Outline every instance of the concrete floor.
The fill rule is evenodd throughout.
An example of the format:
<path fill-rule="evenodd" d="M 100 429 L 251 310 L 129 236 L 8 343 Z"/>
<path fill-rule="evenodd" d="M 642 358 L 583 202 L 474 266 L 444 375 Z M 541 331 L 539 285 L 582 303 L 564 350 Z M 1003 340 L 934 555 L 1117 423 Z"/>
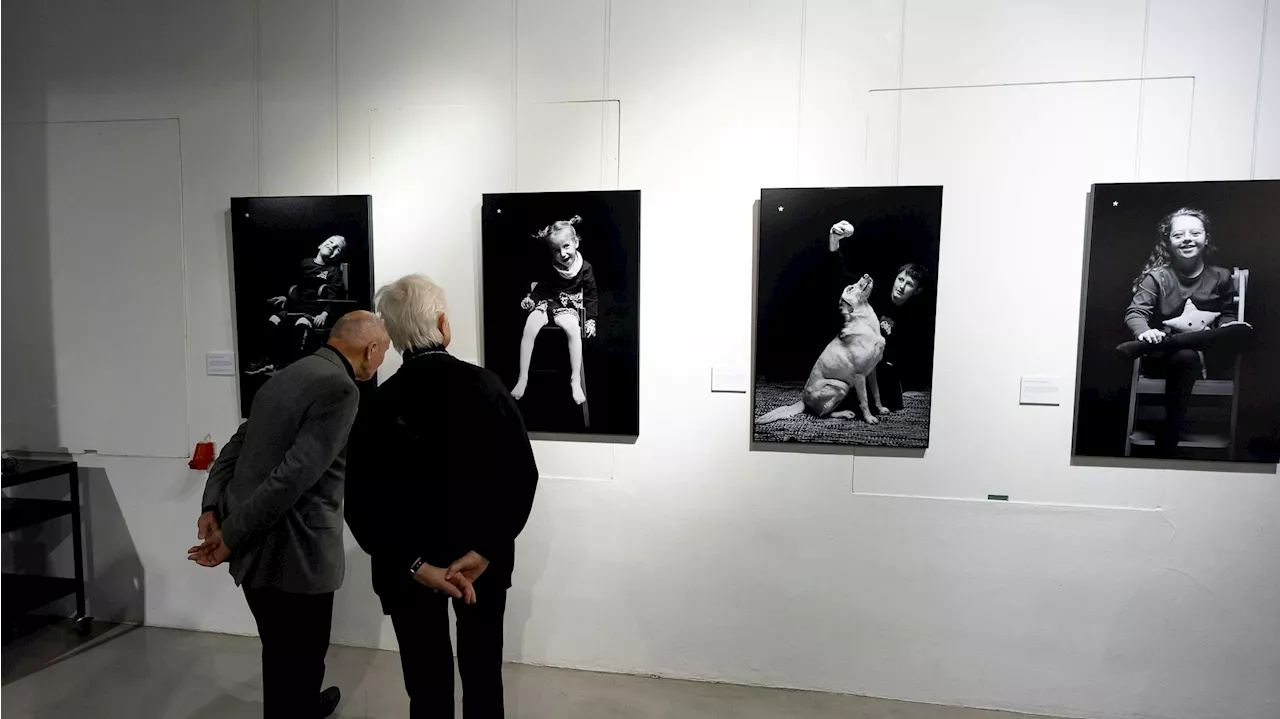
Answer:
<path fill-rule="evenodd" d="M 6 716 L 68 719 L 94 716 L 189 719 L 236 719 L 262 716 L 258 641 L 252 638 L 151 628 L 99 627 L 89 641 L 74 638 L 67 626 L 48 627 L 4 646 L 3 706 Z M 697 719 L 707 717 L 849 719 L 1013 719 L 1027 715 L 929 705 L 842 695 L 691 682 L 510 664 L 504 669 L 508 717 L 562 719 Z M 338 684 L 344 693 L 337 717 L 407 717 L 408 707 L 396 652 L 333 646 L 329 652 L 326 684 Z"/>

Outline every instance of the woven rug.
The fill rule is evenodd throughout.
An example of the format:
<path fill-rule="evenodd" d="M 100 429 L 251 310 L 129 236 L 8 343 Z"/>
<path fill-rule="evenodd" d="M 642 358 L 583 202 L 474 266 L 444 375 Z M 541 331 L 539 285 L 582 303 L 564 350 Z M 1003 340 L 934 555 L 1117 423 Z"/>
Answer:
<path fill-rule="evenodd" d="M 904 409 L 879 417 L 879 423 L 872 426 L 859 417 L 852 419 L 820 419 L 806 413 L 764 425 L 754 425 L 754 440 L 761 442 L 791 442 L 910 448 L 924 448 L 928 446 L 930 406 L 930 392 L 924 392 L 903 397 Z M 758 417 L 778 407 L 798 401 L 802 395 L 804 382 L 768 382 L 756 380 L 754 417 Z"/>

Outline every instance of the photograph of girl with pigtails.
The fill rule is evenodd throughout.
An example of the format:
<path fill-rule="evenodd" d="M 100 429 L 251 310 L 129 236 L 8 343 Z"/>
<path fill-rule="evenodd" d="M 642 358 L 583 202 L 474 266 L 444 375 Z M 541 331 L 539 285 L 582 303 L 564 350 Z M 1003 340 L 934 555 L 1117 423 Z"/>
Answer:
<path fill-rule="evenodd" d="M 500 376 L 520 406 L 527 428 L 532 432 L 633 437 L 639 433 L 639 191 L 485 194 L 482 209 L 483 315 L 483 364 Z"/>
<path fill-rule="evenodd" d="M 764 443 L 788 442 L 923 449 L 929 445 L 942 201 L 941 186 L 901 187 L 770 189 L 761 190 L 757 268 L 753 441 Z"/>
<path fill-rule="evenodd" d="M 1280 456 L 1280 341 L 1276 331 L 1280 318 L 1280 239 L 1273 229 L 1280 225 L 1280 180 L 1095 185 L 1092 192 L 1074 452 L 1078 455 L 1236 461 L 1275 463 Z"/>

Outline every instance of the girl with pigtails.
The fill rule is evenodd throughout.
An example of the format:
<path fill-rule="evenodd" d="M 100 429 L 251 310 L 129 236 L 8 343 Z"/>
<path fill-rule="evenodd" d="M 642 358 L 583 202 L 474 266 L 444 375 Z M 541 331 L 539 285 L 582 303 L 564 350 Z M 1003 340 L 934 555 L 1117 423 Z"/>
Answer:
<path fill-rule="evenodd" d="M 541 329 L 551 321 L 563 330 L 567 336 L 571 371 L 570 388 L 574 401 L 581 405 L 587 400 L 581 381 L 582 353 L 582 338 L 595 337 L 598 302 L 597 287 L 593 269 L 578 250 L 580 238 L 575 228 L 582 220 L 576 215 L 568 220 L 557 221 L 534 233 L 533 237 L 546 243 L 552 261 L 542 267 L 529 293 L 521 300 L 520 305 L 528 314 L 523 331 L 520 348 L 518 381 L 511 393 L 515 399 L 520 400 L 527 390 L 529 367 L 535 342 Z"/>

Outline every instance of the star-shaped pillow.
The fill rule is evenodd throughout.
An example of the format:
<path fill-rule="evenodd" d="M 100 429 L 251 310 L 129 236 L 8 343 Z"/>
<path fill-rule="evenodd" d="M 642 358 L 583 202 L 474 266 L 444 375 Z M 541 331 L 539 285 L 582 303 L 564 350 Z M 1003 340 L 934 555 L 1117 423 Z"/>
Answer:
<path fill-rule="evenodd" d="M 1175 334 L 1199 331 L 1209 328 L 1213 322 L 1217 320 L 1221 313 L 1200 310 L 1193 304 L 1192 300 L 1188 299 L 1181 316 L 1164 320 L 1163 324 L 1168 331 Z"/>

